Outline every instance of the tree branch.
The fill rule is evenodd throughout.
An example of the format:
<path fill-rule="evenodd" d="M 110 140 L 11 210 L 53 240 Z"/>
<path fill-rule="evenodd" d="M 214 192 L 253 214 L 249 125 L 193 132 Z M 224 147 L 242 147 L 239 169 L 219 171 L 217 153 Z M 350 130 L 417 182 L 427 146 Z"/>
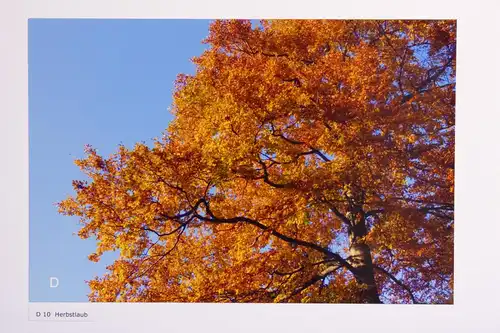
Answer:
<path fill-rule="evenodd" d="M 307 144 L 307 143 L 289 138 L 285 136 L 281 133 L 277 133 L 275 129 L 273 124 L 271 122 L 272 135 L 276 137 L 280 137 L 281 138 L 287 142 L 294 145 L 306 145 L 311 151 L 307 153 L 308 154 L 314 153 L 315 154 L 319 156 L 324 162 L 327 162 L 332 161 L 324 155 L 320 150 Z M 301 154 L 306 154 L 304 153 Z"/>
<path fill-rule="evenodd" d="M 269 175 L 266 164 L 259 158 L 258 163 L 262 166 L 263 170 L 263 175 L 252 179 L 263 179 L 266 184 L 273 186 L 271 187 L 280 188 L 292 188 L 293 186 L 293 184 L 291 183 L 287 183 L 283 184 L 275 183 L 269 179 Z"/>
<path fill-rule="evenodd" d="M 161 238 L 162 237 L 171 235 L 175 233 L 181 229 L 182 228 L 188 225 L 194 218 L 192 215 L 187 221 L 180 223 L 180 225 L 172 231 L 164 233 L 160 233 L 148 227 L 143 227 L 142 230 L 154 233 L 155 234 L 159 237 Z"/>
<path fill-rule="evenodd" d="M 428 76 L 424 81 L 422 81 L 416 90 L 416 93 L 404 96 L 400 104 L 402 105 L 412 98 L 417 94 L 422 94 L 432 89 L 426 87 L 433 82 L 441 76 L 451 64 L 454 59 L 454 55 L 448 59 L 448 61 L 441 68 L 432 75 Z M 443 87 L 445 86 L 447 85 L 443 85 Z"/>
<path fill-rule="evenodd" d="M 341 268 L 341 266 L 330 266 L 324 270 L 320 273 L 313 276 L 310 280 L 306 281 L 303 285 L 295 289 L 289 296 L 285 298 L 282 302 L 286 302 L 287 301 L 294 296 L 300 293 L 306 289 L 313 285 L 319 281 L 322 280 L 329 275 Z"/>
<path fill-rule="evenodd" d="M 339 264 L 353 272 L 353 273 L 358 271 L 338 254 L 331 251 L 327 248 L 321 246 L 311 242 L 305 241 L 292 237 L 286 235 L 278 231 L 255 220 L 245 217 L 222 218 L 216 217 L 209 207 L 209 203 L 204 199 L 201 199 L 204 203 L 206 211 L 208 216 L 202 216 L 195 212 L 195 216 L 200 220 L 211 223 L 219 224 L 226 223 L 228 224 L 245 223 L 252 225 L 262 230 L 270 232 L 270 234 L 286 242 L 309 248 L 324 254 L 327 258 L 331 258 L 338 262 Z"/>
<path fill-rule="evenodd" d="M 374 268 L 380 271 L 386 275 L 394 282 L 399 286 L 406 290 L 410 296 L 411 299 L 414 304 L 418 304 L 419 303 L 416 299 L 413 293 L 409 287 L 404 284 L 391 273 L 380 266 L 374 265 Z"/>

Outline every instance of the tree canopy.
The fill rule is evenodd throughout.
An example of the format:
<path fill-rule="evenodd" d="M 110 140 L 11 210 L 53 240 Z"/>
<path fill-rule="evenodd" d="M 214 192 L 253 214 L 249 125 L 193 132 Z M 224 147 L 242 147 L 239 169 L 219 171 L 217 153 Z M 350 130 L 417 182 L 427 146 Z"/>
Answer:
<path fill-rule="evenodd" d="M 75 161 L 88 178 L 72 182 L 76 194 L 58 203 L 61 214 L 81 217 L 80 238 L 97 237 L 96 250 L 88 258 L 96 262 L 105 251 L 119 251 L 119 258 L 108 267 L 108 272 L 90 281 L 90 301 L 175 302 L 451 303 L 453 299 L 454 160 L 456 21 L 420 20 L 270 20 L 257 24 L 244 20 L 219 20 L 212 22 L 207 39 L 208 49 L 193 60 L 197 67 L 194 75 L 180 74 L 176 82 L 172 109 L 175 117 L 163 135 L 151 145 L 140 143 L 131 149 L 121 145 L 115 154 L 105 157 L 87 145 L 85 158 Z"/>

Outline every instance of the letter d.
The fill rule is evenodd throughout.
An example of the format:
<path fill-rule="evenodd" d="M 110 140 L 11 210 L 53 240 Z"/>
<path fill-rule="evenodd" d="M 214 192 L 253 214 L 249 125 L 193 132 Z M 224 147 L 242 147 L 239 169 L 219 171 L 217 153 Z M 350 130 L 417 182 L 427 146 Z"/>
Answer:
<path fill-rule="evenodd" d="M 50 277 L 50 288 L 57 288 L 59 284 L 59 282 L 58 278 L 54 277 Z"/>

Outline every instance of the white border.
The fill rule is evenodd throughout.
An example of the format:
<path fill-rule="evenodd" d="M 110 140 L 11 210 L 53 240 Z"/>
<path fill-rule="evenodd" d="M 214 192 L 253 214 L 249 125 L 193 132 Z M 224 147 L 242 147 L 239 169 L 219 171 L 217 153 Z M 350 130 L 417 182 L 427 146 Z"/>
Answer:
<path fill-rule="evenodd" d="M 0 185 L 1 231 L 0 251 L 2 259 L 0 266 L 0 332 L 8 332 L 133 332 L 152 330 L 170 332 L 212 331 L 217 332 L 326 332 L 340 331 L 360 332 L 366 329 L 372 332 L 500 332 L 500 326 L 495 315 L 500 312 L 498 302 L 500 277 L 496 243 L 500 242 L 496 209 L 498 205 L 499 171 L 497 152 L 498 115 L 493 100 L 500 87 L 497 82 L 500 76 L 496 62 L 500 57 L 498 50 L 499 31 L 494 15 L 500 11 L 493 1 L 475 1 L 466 7 L 463 2 L 430 0 L 416 1 L 291 1 L 249 0 L 239 3 L 228 0 L 207 1 L 169 0 L 160 1 L 130 0 L 49 0 L 17 1 L 0 5 L 0 76 L 2 92 L 0 100 Z M 81 323 L 28 321 L 28 157 L 27 98 L 27 21 L 29 17 L 86 18 L 90 17 L 113 18 L 222 18 L 458 18 L 457 119 L 455 273 L 455 306 L 402 306 L 392 305 L 374 306 L 350 305 L 156 304 L 75 304 L 53 303 L 47 306 L 53 308 L 84 310 L 94 313 L 93 322 Z"/>

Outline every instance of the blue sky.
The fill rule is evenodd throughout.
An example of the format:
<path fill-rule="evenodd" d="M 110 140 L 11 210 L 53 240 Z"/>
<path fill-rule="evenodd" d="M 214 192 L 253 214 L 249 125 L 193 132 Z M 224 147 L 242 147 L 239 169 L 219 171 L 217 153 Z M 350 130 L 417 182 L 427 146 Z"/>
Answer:
<path fill-rule="evenodd" d="M 106 264 L 110 263 L 112 255 L 104 256 L 100 263 L 91 263 L 86 256 L 95 250 L 95 244 L 89 240 L 82 240 L 75 235 L 79 228 L 78 219 L 59 215 L 55 203 L 73 193 L 71 183 L 72 179 L 82 179 L 82 175 L 73 162 L 75 158 L 82 157 L 84 144 L 91 144 L 104 156 L 114 152 L 120 143 L 130 146 L 139 141 L 149 141 L 162 133 L 172 118 L 168 111 L 171 101 L 173 83 L 178 73 L 192 73 L 195 69 L 189 58 L 200 54 L 205 47 L 200 41 L 207 36 L 209 20 L 57 20 L 37 19 L 29 21 L 29 100 L 30 182 L 30 301 L 87 301 L 88 286 L 84 282 L 104 273 Z M 49 288 L 49 277 L 57 277 L 60 283 L 58 288 Z"/>

